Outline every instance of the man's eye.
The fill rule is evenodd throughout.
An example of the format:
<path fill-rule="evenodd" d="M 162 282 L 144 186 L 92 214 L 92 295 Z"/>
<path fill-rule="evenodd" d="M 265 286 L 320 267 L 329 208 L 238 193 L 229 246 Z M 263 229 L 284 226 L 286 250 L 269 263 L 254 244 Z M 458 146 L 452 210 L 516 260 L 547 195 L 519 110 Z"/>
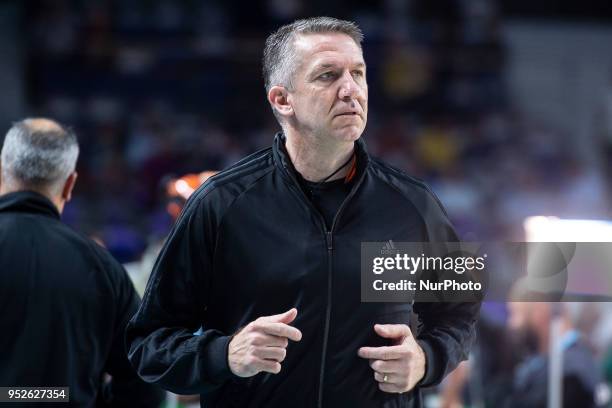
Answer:
<path fill-rule="evenodd" d="M 364 76 L 363 72 L 361 71 L 353 71 L 352 75 L 355 77 L 359 77 L 360 78 Z"/>
<path fill-rule="evenodd" d="M 334 77 L 334 73 L 332 72 L 325 72 L 319 76 L 319 79 L 327 80 L 335 78 Z"/>

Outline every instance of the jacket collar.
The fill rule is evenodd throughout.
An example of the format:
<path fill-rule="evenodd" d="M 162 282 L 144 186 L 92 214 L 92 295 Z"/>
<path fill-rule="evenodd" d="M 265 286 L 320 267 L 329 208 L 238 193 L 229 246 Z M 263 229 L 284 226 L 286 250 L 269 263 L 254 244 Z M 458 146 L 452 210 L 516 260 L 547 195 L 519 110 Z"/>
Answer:
<path fill-rule="evenodd" d="M 286 138 L 282 131 L 275 135 L 273 147 L 273 153 L 274 161 L 276 166 L 284 177 L 290 180 L 294 180 L 297 179 L 297 172 L 290 158 L 285 145 Z M 354 180 L 359 180 L 368 166 L 370 161 L 369 155 L 362 137 L 360 137 L 355 143 L 355 149 L 357 160 L 357 171 Z"/>
<path fill-rule="evenodd" d="M 10 193 L 0 196 L 0 213 L 7 212 L 16 212 L 38 214 L 48 216 L 53 218 L 60 219 L 60 213 L 54 204 L 45 196 L 39 193 L 31 191 L 21 191 Z"/>

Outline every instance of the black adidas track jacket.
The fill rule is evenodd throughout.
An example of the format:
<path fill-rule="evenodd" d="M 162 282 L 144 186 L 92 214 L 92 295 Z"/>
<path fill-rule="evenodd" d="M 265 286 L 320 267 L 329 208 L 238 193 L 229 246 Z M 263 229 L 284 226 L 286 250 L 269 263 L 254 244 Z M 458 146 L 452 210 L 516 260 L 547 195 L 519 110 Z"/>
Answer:
<path fill-rule="evenodd" d="M 422 405 L 419 388 L 436 384 L 468 354 L 480 305 L 475 303 L 360 303 L 360 244 L 367 241 L 456 241 L 457 237 L 440 203 L 426 185 L 368 155 L 362 140 L 356 142 L 358 170 L 352 189 L 335 216 L 332 228 L 328 231 L 322 217 L 301 189 L 285 149 L 283 136 L 278 134 L 272 147 L 253 154 L 210 179 L 193 194 L 170 235 L 156 263 L 140 308 L 128 327 L 129 358 L 143 379 L 177 393 L 200 393 L 203 407 L 416 407 Z M 417 313 L 420 323 L 417 340 L 425 352 L 427 361 L 426 375 L 416 389 L 404 394 L 385 393 L 379 390 L 368 362 L 356 354 L 361 346 L 382 346 L 385 342 L 372 330 L 375 323 L 408 323 L 412 312 Z M 232 374 L 227 364 L 227 348 L 232 334 L 260 316 L 278 314 L 292 307 L 299 309 L 293 324 L 304 334 L 300 342 L 289 344 L 280 374 L 261 373 L 249 378 L 240 378 Z M 202 326 L 201 335 L 193 335 Z"/>

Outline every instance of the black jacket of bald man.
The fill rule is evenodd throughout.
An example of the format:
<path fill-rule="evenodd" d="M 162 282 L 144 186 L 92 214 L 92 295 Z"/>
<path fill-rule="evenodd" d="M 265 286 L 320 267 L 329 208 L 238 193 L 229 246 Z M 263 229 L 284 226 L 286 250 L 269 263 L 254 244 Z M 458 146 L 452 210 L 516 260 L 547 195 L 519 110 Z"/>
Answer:
<path fill-rule="evenodd" d="M 137 309 L 139 298 L 123 267 L 104 249 L 91 240 L 78 234 L 60 221 L 60 214 L 52 202 L 39 193 L 23 191 L 0 196 L 0 320 L 0 387 L 69 387 L 69 405 L 82 407 L 105 406 L 156 407 L 164 398 L 164 392 L 157 387 L 141 381 L 128 362 L 124 342 L 124 332 L 127 322 Z M 105 380 L 105 373 L 110 374 L 111 380 Z"/>

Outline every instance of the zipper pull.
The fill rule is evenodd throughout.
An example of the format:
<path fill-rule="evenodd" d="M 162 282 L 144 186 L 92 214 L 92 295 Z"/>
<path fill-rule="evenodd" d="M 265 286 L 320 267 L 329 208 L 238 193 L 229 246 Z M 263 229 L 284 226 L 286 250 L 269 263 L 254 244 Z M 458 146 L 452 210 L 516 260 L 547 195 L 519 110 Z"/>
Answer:
<path fill-rule="evenodd" d="M 333 244 L 332 233 L 331 231 L 327 231 L 326 233 L 327 249 L 331 251 L 332 249 L 333 251 Z"/>

